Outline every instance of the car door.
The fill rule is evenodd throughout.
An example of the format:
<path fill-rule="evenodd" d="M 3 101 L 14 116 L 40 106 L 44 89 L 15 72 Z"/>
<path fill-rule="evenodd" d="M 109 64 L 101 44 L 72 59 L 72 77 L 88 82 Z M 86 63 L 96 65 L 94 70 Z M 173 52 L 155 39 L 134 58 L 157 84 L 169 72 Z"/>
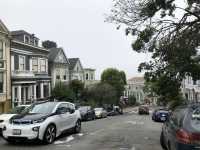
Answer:
<path fill-rule="evenodd" d="M 76 123 L 77 119 L 77 115 L 75 111 L 75 106 L 73 104 L 69 104 L 70 110 L 70 115 L 69 113 L 70 117 L 70 121 L 71 119 L 70 126 L 73 127 L 74 127 Z"/>
<path fill-rule="evenodd" d="M 64 103 L 63 103 L 59 105 L 57 109 L 58 111 L 58 109 L 62 109 L 62 113 L 60 114 L 58 114 L 57 120 L 59 123 L 59 125 L 61 132 L 69 128 L 70 124 L 69 120 L 70 118 L 69 114 L 69 110 L 66 104 Z"/>

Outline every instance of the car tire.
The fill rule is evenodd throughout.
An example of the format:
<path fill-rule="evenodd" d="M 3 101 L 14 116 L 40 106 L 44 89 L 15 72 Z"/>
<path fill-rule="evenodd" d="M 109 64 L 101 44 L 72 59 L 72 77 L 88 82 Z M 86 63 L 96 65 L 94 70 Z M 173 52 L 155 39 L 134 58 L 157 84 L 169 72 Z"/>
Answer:
<path fill-rule="evenodd" d="M 164 142 L 164 136 L 162 131 L 160 137 L 160 141 L 161 147 L 164 149 L 162 150 L 167 150 L 167 148 Z"/>
<path fill-rule="evenodd" d="M 74 128 L 74 133 L 80 133 L 81 131 L 81 121 L 79 120 L 78 119 Z"/>
<path fill-rule="evenodd" d="M 56 126 L 52 124 L 48 125 L 45 131 L 44 135 L 43 140 L 45 143 L 46 144 L 50 144 L 54 142 L 56 138 Z"/>

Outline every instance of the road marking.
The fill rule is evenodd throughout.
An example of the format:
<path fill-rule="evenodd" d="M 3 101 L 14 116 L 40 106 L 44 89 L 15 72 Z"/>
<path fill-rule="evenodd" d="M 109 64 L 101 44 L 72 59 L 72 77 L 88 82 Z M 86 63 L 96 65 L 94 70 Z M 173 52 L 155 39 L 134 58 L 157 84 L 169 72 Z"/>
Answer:
<path fill-rule="evenodd" d="M 83 136 L 83 133 L 78 133 L 80 134 L 76 134 L 79 136 Z"/>
<path fill-rule="evenodd" d="M 68 138 L 67 136 L 67 139 L 63 141 L 62 140 L 56 141 L 54 143 L 55 145 L 64 144 L 69 142 L 75 139 L 74 138 L 73 136 L 69 136 Z"/>

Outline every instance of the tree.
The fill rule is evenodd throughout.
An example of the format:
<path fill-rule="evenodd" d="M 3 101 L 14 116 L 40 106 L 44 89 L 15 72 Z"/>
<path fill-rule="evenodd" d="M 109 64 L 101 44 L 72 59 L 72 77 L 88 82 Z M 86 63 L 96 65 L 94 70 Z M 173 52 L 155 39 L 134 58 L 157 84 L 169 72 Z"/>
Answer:
<path fill-rule="evenodd" d="M 122 96 L 124 89 L 124 87 L 126 83 L 126 76 L 124 72 L 122 70 L 121 72 L 118 70 L 113 68 L 109 68 L 105 70 L 104 70 L 102 74 L 101 75 L 101 82 L 103 83 L 107 83 L 114 87 L 117 93 L 117 97 L 119 100 L 120 96 Z"/>
<path fill-rule="evenodd" d="M 187 76 L 192 76 L 194 80 L 200 79 L 200 60 L 197 56 L 197 50 L 200 45 L 200 30 L 199 26 L 200 22 L 200 1 L 196 0 L 187 0 L 183 1 L 177 0 L 114 0 L 114 5 L 111 11 L 111 15 L 107 17 L 107 22 L 118 23 L 118 30 L 122 24 L 126 27 L 125 31 L 126 35 L 131 35 L 134 39 L 132 45 L 133 50 L 140 53 L 143 52 L 147 52 L 152 53 L 152 57 L 151 61 L 141 63 L 138 69 L 140 71 L 145 71 L 145 78 L 149 83 L 149 81 L 157 83 L 157 94 L 165 99 L 171 98 L 179 101 L 180 93 L 180 86 L 183 79 Z M 174 86 L 167 84 L 164 86 L 165 83 L 170 83 Z M 168 88 L 164 90 L 160 88 Z"/>
<path fill-rule="evenodd" d="M 69 88 L 72 89 L 72 90 L 75 94 L 76 100 L 77 100 L 81 97 L 82 93 L 84 90 L 84 83 L 79 80 L 72 80 L 69 84 Z"/>
<path fill-rule="evenodd" d="M 47 40 L 42 42 L 42 46 L 47 49 L 53 48 L 57 48 L 57 43 L 53 41 Z"/>
<path fill-rule="evenodd" d="M 75 96 L 75 94 L 73 92 L 68 86 L 61 82 L 57 82 L 53 90 L 52 91 L 52 97 L 59 100 L 64 100 L 72 102 L 74 102 Z"/>
<path fill-rule="evenodd" d="M 89 89 L 90 96 L 89 99 L 91 99 L 96 102 L 98 106 L 103 106 L 105 104 L 116 104 L 117 102 L 116 91 L 110 84 L 106 83 L 100 83 L 96 84 L 93 88 Z"/>

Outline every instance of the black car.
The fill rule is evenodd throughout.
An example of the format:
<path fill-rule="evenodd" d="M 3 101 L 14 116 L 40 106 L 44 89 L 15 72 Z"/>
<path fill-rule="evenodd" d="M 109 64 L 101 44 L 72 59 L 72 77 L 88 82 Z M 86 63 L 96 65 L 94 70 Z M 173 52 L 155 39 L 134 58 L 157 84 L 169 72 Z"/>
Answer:
<path fill-rule="evenodd" d="M 96 118 L 94 109 L 90 106 L 81 106 L 77 109 L 79 109 L 81 115 L 81 119 L 84 121 L 93 120 Z"/>
<path fill-rule="evenodd" d="M 167 120 L 169 113 L 169 111 L 165 109 L 158 109 L 154 110 L 154 111 L 152 115 L 152 120 L 158 122 L 165 122 Z"/>
<path fill-rule="evenodd" d="M 196 150 L 200 148 L 200 104 L 192 104 L 194 105 L 183 106 L 178 108 L 170 114 L 167 120 L 163 125 L 162 130 L 160 137 L 160 142 L 163 149 L 170 150 Z"/>

